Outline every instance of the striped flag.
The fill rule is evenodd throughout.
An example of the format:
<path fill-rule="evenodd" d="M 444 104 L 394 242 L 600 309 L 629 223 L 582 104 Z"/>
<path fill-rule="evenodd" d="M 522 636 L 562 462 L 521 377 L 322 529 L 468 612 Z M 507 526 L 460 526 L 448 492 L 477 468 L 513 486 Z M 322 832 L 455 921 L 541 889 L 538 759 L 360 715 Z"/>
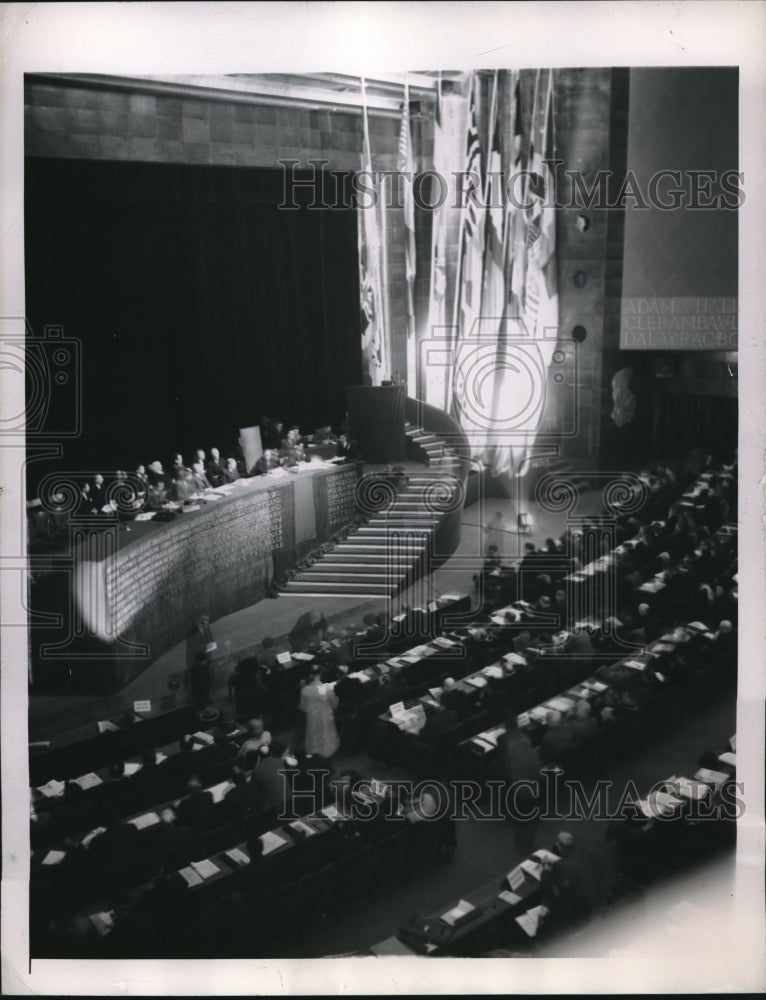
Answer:
<path fill-rule="evenodd" d="M 480 417 L 486 401 L 476 397 L 473 391 L 478 360 L 476 338 L 479 334 L 477 322 L 481 315 L 481 301 L 483 282 L 484 243 L 486 212 L 481 200 L 482 186 L 481 151 L 476 120 L 476 104 L 475 99 L 476 75 L 472 74 L 469 103 L 469 115 L 466 139 L 462 205 L 463 212 L 458 284 L 457 339 L 453 370 L 452 405 L 453 414 L 466 431 L 481 430 L 486 424 Z"/>
<path fill-rule="evenodd" d="M 502 167 L 501 148 L 499 71 L 495 71 L 492 98 L 489 129 L 491 140 L 485 188 L 486 222 L 486 239 L 484 273 L 484 284 L 481 309 L 482 317 L 492 324 L 495 337 L 499 332 L 499 324 L 504 311 L 505 301 L 504 274 L 504 247 L 505 225 L 504 196 L 504 173 Z M 489 329 L 484 329 L 483 334 L 490 333 Z"/>
<path fill-rule="evenodd" d="M 361 205 L 357 207 L 360 282 L 360 295 L 363 367 L 373 386 L 378 386 L 390 374 L 390 353 L 389 344 L 390 332 L 387 325 L 387 304 L 384 279 L 385 271 L 385 238 L 379 197 L 373 206 Z M 363 112 L 363 145 L 361 159 L 361 171 L 366 173 L 368 185 L 373 174 L 364 78 L 361 82 Z"/>
<path fill-rule="evenodd" d="M 405 84 L 403 105 L 398 147 L 397 168 L 400 175 L 404 174 L 404 200 L 405 250 L 405 265 L 407 289 L 408 341 L 414 341 L 415 325 L 414 294 L 414 284 L 416 273 L 416 255 L 413 186 L 414 162 L 411 139 L 408 84 Z"/>

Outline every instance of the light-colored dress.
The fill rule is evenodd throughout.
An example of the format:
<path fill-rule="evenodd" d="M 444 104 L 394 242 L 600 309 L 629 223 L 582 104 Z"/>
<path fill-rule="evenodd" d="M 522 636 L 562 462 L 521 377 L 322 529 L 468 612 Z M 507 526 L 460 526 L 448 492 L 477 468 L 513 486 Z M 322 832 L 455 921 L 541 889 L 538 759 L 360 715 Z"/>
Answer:
<path fill-rule="evenodd" d="M 333 690 L 325 685 L 312 681 L 302 689 L 300 699 L 300 709 L 305 713 L 306 719 L 305 745 L 306 753 L 328 758 L 338 750 L 340 742 L 333 713 L 338 702 Z"/>

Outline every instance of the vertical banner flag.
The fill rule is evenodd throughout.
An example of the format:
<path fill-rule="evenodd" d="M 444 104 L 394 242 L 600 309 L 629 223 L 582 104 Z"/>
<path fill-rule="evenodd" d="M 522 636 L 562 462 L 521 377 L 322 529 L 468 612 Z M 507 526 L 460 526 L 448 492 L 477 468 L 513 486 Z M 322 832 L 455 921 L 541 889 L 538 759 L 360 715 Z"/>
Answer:
<path fill-rule="evenodd" d="M 482 203 L 482 175 L 481 152 L 477 127 L 476 104 L 477 75 L 472 72 L 469 102 L 469 114 L 466 141 L 463 186 L 460 251 L 456 305 L 457 342 L 454 355 L 452 393 L 452 412 L 467 433 L 471 445 L 475 450 L 476 438 L 488 426 L 485 414 L 488 406 L 492 380 L 486 379 L 486 352 L 494 353 L 494 344 L 481 341 L 480 322 L 483 279 L 485 220 L 486 213 Z"/>
<path fill-rule="evenodd" d="M 403 212 L 405 231 L 405 266 L 407 297 L 407 345 L 408 373 L 414 369 L 415 349 L 415 324 L 414 285 L 416 273 L 415 221 L 413 189 L 414 177 L 414 159 L 411 134 L 410 121 L 409 88 L 405 82 L 404 99 L 399 137 L 397 164 L 397 172 L 405 177 L 398 182 L 404 186 Z M 416 390 L 414 384 L 410 384 L 410 393 L 415 394 Z"/>
<path fill-rule="evenodd" d="M 501 321 L 498 328 L 491 415 L 491 428 L 483 458 L 493 476 L 510 474 L 515 466 L 513 423 L 519 411 L 519 400 L 523 398 L 524 359 L 518 356 L 518 326 L 510 320 L 512 315 L 518 317 L 518 304 L 514 302 L 513 282 L 515 254 L 525 249 L 524 215 L 520 208 L 517 187 L 522 169 L 522 126 L 519 71 L 514 70 L 509 73 L 507 107 L 502 117 L 497 111 L 496 132 L 500 133 L 500 121 L 507 120 L 510 141 L 504 149 L 505 184 L 501 187 L 503 216 L 501 246 L 500 279 L 495 278 L 502 290 Z M 498 269 L 496 244 L 488 241 L 488 254 L 492 244 L 491 267 Z M 498 303 L 491 299 L 494 309 Z"/>
<path fill-rule="evenodd" d="M 383 221 L 381 214 L 381 199 L 378 194 L 373 175 L 364 77 L 361 81 L 363 123 L 363 144 L 361 162 L 361 170 L 364 175 L 365 186 L 375 188 L 375 195 L 364 196 L 357 206 L 363 367 L 373 386 L 378 386 L 390 375 L 390 354 L 389 343 L 390 331 L 387 324 L 386 291 L 384 284 L 386 269 Z"/>
<path fill-rule="evenodd" d="M 542 106 L 540 115 L 535 114 L 532 144 L 530 150 L 529 183 L 524 204 L 526 219 L 526 264 L 521 309 L 521 326 L 526 335 L 534 340 L 540 368 L 539 406 L 531 410 L 528 419 L 523 424 L 522 452 L 528 454 L 534 441 L 545 404 L 548 371 L 558 338 L 558 303 L 556 257 L 555 180 L 548 161 L 553 160 L 553 70 L 548 70 L 546 89 L 541 88 Z"/>
<path fill-rule="evenodd" d="M 436 202 L 432 212 L 432 231 L 431 272 L 429 306 L 429 325 L 424 354 L 428 351 L 428 341 L 433 339 L 446 324 L 447 262 L 446 258 L 447 242 L 447 214 L 445 205 Z M 447 142 L 444 130 L 442 84 L 439 78 L 437 85 L 434 125 L 433 167 L 435 177 L 447 177 L 448 156 L 447 151 Z M 446 405 L 444 371 L 431 373 L 426 358 L 422 357 L 421 368 L 424 372 L 425 381 L 423 396 L 429 404 L 445 409 Z"/>

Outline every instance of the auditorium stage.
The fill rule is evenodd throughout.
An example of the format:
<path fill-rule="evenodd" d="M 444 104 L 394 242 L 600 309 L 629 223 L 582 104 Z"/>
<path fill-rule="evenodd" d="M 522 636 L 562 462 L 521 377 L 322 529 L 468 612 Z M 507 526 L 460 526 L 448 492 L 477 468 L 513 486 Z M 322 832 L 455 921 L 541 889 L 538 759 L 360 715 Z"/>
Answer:
<path fill-rule="evenodd" d="M 229 698 L 228 680 L 237 661 L 256 649 L 264 636 L 272 636 L 277 651 L 288 648 L 287 636 L 299 616 L 310 610 L 318 610 L 335 627 L 360 624 L 365 613 L 372 611 L 386 615 L 392 612 L 387 600 L 370 598 L 363 601 L 346 597 L 282 596 L 264 601 L 212 622 L 212 630 L 221 654 L 214 667 L 212 694 L 214 704 L 229 714 L 234 710 Z M 497 512 L 501 513 L 507 529 L 502 555 L 509 563 L 520 557 L 527 541 L 540 546 L 547 537 L 558 536 L 564 528 L 564 515 L 539 509 L 533 500 L 481 498 L 463 510 L 461 541 L 459 547 L 445 564 L 396 598 L 398 602 L 418 607 L 425 601 L 449 592 L 474 595 L 473 577 L 482 565 L 484 544 L 482 524 L 488 524 Z M 162 698 L 184 705 L 187 696 L 186 649 L 184 641 L 172 648 L 120 691 L 109 695 L 52 694 L 29 692 L 29 739 L 33 742 L 118 713 L 131 707 L 134 700 L 149 700 L 158 705 Z M 578 503 L 578 515 L 601 513 L 601 492 L 593 489 L 582 494 Z M 531 531 L 521 536 L 514 531 L 519 513 L 526 514 Z M 174 677 L 180 682 L 180 688 L 173 694 L 167 685 Z M 493 541 L 499 540 L 495 531 Z"/>

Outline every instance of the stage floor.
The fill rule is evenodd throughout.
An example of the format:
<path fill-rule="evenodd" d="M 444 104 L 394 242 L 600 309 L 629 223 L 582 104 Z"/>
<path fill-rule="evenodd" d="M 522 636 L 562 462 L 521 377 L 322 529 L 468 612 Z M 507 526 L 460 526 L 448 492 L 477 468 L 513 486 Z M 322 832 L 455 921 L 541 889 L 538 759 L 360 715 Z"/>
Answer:
<path fill-rule="evenodd" d="M 539 510 L 533 500 L 484 497 L 464 509 L 460 546 L 444 565 L 394 599 L 399 605 L 409 604 L 415 607 L 446 593 L 470 594 L 476 600 L 473 578 L 483 562 L 484 534 L 482 528 L 499 510 L 508 529 L 501 555 L 510 563 L 522 555 L 525 542 L 541 545 L 546 538 L 559 535 L 565 526 L 562 514 Z M 397 612 L 388 600 L 371 598 L 364 601 L 344 597 L 282 596 L 276 599 L 269 599 L 213 622 L 212 630 L 222 656 L 215 666 L 212 687 L 213 703 L 229 715 L 234 710 L 229 698 L 228 680 L 237 661 L 257 648 L 265 636 L 273 637 L 277 651 L 288 648 L 287 636 L 299 616 L 310 610 L 318 610 L 334 626 L 360 625 L 368 610 L 388 616 Z M 134 700 L 147 699 L 156 702 L 169 695 L 168 682 L 177 675 L 182 688 L 177 692 L 178 704 L 185 703 L 186 645 L 182 642 L 162 656 L 122 690 L 110 695 L 49 694 L 29 692 L 29 740 L 40 740 L 84 724 L 97 721 L 130 708 Z M 601 491 L 587 491 L 580 496 L 577 512 L 579 516 L 601 512 Z M 514 532 L 519 513 L 526 513 L 531 532 L 522 536 Z"/>

